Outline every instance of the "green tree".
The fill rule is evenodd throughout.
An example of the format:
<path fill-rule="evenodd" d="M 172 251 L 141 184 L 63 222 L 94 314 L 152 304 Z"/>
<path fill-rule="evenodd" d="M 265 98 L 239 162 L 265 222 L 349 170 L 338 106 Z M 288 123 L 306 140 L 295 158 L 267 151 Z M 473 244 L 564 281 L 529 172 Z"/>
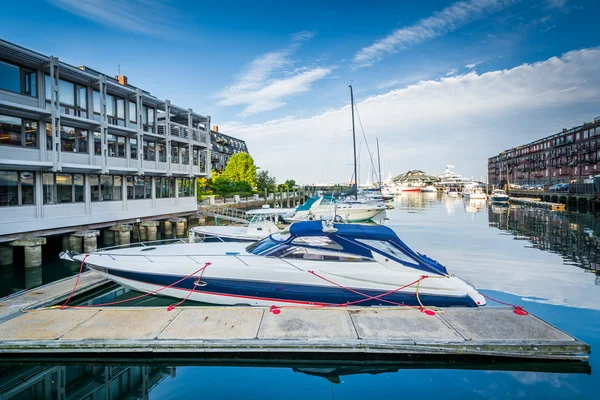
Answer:
<path fill-rule="evenodd" d="M 213 179 L 213 184 L 212 182 L 213 189 L 216 194 L 220 196 L 225 196 L 235 190 L 235 183 L 224 177 L 220 176 Z"/>
<path fill-rule="evenodd" d="M 287 179 L 284 184 L 287 188 L 292 189 L 296 186 L 296 181 L 292 179 Z"/>
<path fill-rule="evenodd" d="M 276 185 L 276 181 L 275 177 L 270 176 L 267 170 L 261 170 L 258 174 L 256 178 L 256 186 L 259 191 L 263 191 L 266 189 L 272 193 L 275 189 Z"/>
<path fill-rule="evenodd" d="M 252 187 L 256 186 L 257 173 L 253 158 L 247 153 L 240 152 L 232 156 L 228 162 L 222 174 L 223 177 L 233 182 L 243 181 L 248 183 Z"/>

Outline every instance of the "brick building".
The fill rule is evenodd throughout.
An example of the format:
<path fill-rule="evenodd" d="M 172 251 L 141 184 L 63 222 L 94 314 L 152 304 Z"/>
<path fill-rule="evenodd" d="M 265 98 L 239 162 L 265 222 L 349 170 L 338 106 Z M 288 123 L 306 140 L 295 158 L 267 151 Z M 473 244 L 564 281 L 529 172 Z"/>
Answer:
<path fill-rule="evenodd" d="M 510 149 L 488 159 L 488 179 L 490 184 L 503 185 L 507 182 L 511 184 L 533 184 L 552 185 L 558 183 L 583 182 L 583 180 L 600 174 L 600 116 L 592 122 L 586 122 L 582 125 L 568 129 L 564 129 L 560 132 L 533 142 Z"/>

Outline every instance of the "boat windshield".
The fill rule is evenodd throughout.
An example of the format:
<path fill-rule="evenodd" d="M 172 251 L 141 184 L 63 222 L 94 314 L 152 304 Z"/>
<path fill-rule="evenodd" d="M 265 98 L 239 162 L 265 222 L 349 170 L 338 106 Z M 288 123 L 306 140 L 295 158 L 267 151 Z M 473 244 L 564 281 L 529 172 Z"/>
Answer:
<path fill-rule="evenodd" d="M 270 249 L 274 247 L 282 244 L 286 242 L 290 237 L 289 228 L 277 233 L 271 234 L 265 238 L 246 247 L 246 252 L 256 254 L 261 254 Z"/>

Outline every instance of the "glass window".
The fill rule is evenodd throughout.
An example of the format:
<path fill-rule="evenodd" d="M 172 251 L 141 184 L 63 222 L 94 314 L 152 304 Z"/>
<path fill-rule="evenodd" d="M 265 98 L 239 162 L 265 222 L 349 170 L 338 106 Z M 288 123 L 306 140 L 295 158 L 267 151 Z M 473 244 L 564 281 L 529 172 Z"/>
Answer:
<path fill-rule="evenodd" d="M 91 194 L 91 201 L 96 202 L 100 201 L 101 200 L 100 191 L 100 179 L 99 175 L 90 175 L 89 178 L 90 182 Z"/>
<path fill-rule="evenodd" d="M 121 119 L 125 119 L 125 100 L 121 98 L 116 98 L 116 104 L 117 118 Z"/>
<path fill-rule="evenodd" d="M 77 105 L 80 109 L 87 110 L 87 87 L 79 85 L 77 85 Z"/>
<path fill-rule="evenodd" d="M 4 115 L 0 115 L 0 144 L 5 145 L 18 146 L 22 146 L 21 131 L 21 125 L 22 121 L 21 118 Z"/>
<path fill-rule="evenodd" d="M 9 206 L 18 205 L 18 177 L 17 172 L 11 171 L 0 171 L 0 206 Z M 2 71 L 0 68 L 0 74 Z"/>
<path fill-rule="evenodd" d="M 20 69 L 18 66 L 1 61 L 0 62 L 0 89 L 2 89 L 18 93 L 21 93 L 20 73 Z"/>
<path fill-rule="evenodd" d="M 38 125 L 36 121 L 23 120 L 25 121 L 24 128 L 24 146 L 30 148 L 37 148 Z"/>
<path fill-rule="evenodd" d="M 193 148 L 193 153 L 192 151 L 193 159 L 193 164 L 194 166 L 198 166 L 198 150 L 197 148 Z"/>
<path fill-rule="evenodd" d="M 24 70 L 23 74 L 24 76 L 24 94 L 26 94 L 33 97 L 37 97 L 37 73 L 32 70 Z"/>
<path fill-rule="evenodd" d="M 130 138 L 130 158 L 132 159 L 136 159 L 138 158 L 137 147 L 137 139 L 135 138 Z"/>
<path fill-rule="evenodd" d="M 75 128 L 70 127 L 61 125 L 61 151 L 66 152 L 76 152 L 76 137 Z"/>
<path fill-rule="evenodd" d="M 162 198 L 166 198 L 170 197 L 169 194 L 169 178 L 163 178 L 165 177 L 161 178 L 161 184 Z"/>
<path fill-rule="evenodd" d="M 55 204 L 54 185 L 54 174 L 50 173 L 44 173 L 42 177 L 43 191 L 43 204 Z"/>
<path fill-rule="evenodd" d="M 134 199 L 134 181 L 132 176 L 128 176 L 126 177 L 127 191 L 127 199 L 129 200 Z"/>
<path fill-rule="evenodd" d="M 102 149 L 101 142 L 101 133 L 96 131 L 93 132 L 94 138 L 94 154 L 96 155 L 100 155 L 102 154 L 101 149 Z"/>
<path fill-rule="evenodd" d="M 53 137 L 52 136 L 52 124 L 50 123 L 46 123 L 46 146 L 47 150 L 52 150 Z"/>
<path fill-rule="evenodd" d="M 113 95 L 107 94 L 106 99 L 106 112 L 108 116 L 116 116 L 115 104 L 115 100 Z"/>
<path fill-rule="evenodd" d="M 20 174 L 21 196 L 21 205 L 31 205 L 35 204 L 35 174 L 32 172 L 23 172 Z"/>
<path fill-rule="evenodd" d="M 177 145 L 172 144 L 171 147 L 171 163 L 179 164 L 179 149 Z"/>
<path fill-rule="evenodd" d="M 116 136 L 111 134 L 107 134 L 106 137 L 107 142 L 108 156 L 111 157 L 117 157 L 117 151 Z"/>
<path fill-rule="evenodd" d="M 137 122 L 137 106 L 136 102 L 130 101 L 129 102 L 129 121 L 135 123 Z"/>
<path fill-rule="evenodd" d="M 150 177 L 144 177 L 145 197 L 145 198 L 150 199 L 152 198 L 152 178 Z"/>
<path fill-rule="evenodd" d="M 84 175 L 82 174 L 75 174 L 73 175 L 74 187 L 74 202 L 84 202 Z"/>
<path fill-rule="evenodd" d="M 181 156 L 182 164 L 187 165 L 189 165 L 189 148 L 186 146 L 185 146 L 181 148 Z"/>
<path fill-rule="evenodd" d="M 162 143 L 158 143 L 157 146 L 158 148 L 159 162 L 166 162 L 166 144 Z"/>
<path fill-rule="evenodd" d="M 135 185 L 134 192 L 135 190 L 134 197 L 136 199 L 144 199 L 145 185 L 143 177 L 139 177 L 137 176 L 135 177 L 134 178 L 134 187 Z"/>
<path fill-rule="evenodd" d="M 81 153 L 88 153 L 88 134 L 87 130 L 84 130 L 76 129 L 77 147 L 77 151 Z"/>
<path fill-rule="evenodd" d="M 65 105 L 74 106 L 75 104 L 74 84 L 70 82 L 59 79 L 59 97 L 60 103 Z"/>
<path fill-rule="evenodd" d="M 144 160 L 153 161 L 155 161 L 156 153 L 155 155 L 155 150 L 156 142 L 143 140 L 143 144 L 144 148 L 143 150 Z"/>
<path fill-rule="evenodd" d="M 175 184 L 176 186 L 175 178 L 169 178 L 169 197 L 173 198 L 176 197 L 175 194 Z"/>
<path fill-rule="evenodd" d="M 102 200 L 104 201 L 108 201 L 113 200 L 113 176 L 109 175 L 101 175 L 100 177 L 100 181 L 102 196 Z"/>
<path fill-rule="evenodd" d="M 117 136 L 117 157 L 121 157 L 124 158 L 125 156 L 125 148 L 126 138 L 121 136 Z"/>
<path fill-rule="evenodd" d="M 113 199 L 116 200 L 122 200 L 122 177 L 120 176 L 114 176 L 113 185 Z"/>
<path fill-rule="evenodd" d="M 51 101 L 52 90 L 51 83 L 51 79 L 49 75 L 45 75 L 44 77 L 45 89 L 45 98 L 47 101 Z"/>
<path fill-rule="evenodd" d="M 68 174 L 56 174 L 56 185 L 57 203 L 69 203 L 73 202 L 73 182 L 72 175 Z"/>
<path fill-rule="evenodd" d="M 94 113 L 101 114 L 101 101 L 100 92 L 96 90 L 93 90 L 93 109 Z"/>

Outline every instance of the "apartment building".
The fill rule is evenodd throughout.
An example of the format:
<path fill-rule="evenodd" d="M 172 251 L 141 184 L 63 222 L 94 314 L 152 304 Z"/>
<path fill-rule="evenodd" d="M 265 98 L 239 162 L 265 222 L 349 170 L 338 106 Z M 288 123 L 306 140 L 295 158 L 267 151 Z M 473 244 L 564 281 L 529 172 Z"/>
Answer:
<path fill-rule="evenodd" d="M 223 170 L 232 156 L 240 152 L 249 153 L 245 141 L 219 132 L 219 126 L 214 125 L 211 131 L 211 166 L 212 170 L 219 171 Z"/>
<path fill-rule="evenodd" d="M 210 176 L 210 117 L 176 105 L 129 84 L 126 76 L 112 77 L 84 66 L 76 67 L 60 61 L 57 57 L 43 55 L 0 39 L 0 236 L 14 233 L 50 230 L 70 226 L 87 226 L 104 222 L 182 213 L 196 210 L 195 178 Z"/>
<path fill-rule="evenodd" d="M 561 183 L 582 182 L 586 179 L 600 174 L 600 117 L 596 117 L 593 122 L 588 122 L 570 129 L 564 129 L 560 132 L 524 145 L 503 151 L 499 154 L 488 159 L 488 179 L 491 184 L 502 185 L 506 183 L 515 184 L 527 184 L 550 185 Z"/>

